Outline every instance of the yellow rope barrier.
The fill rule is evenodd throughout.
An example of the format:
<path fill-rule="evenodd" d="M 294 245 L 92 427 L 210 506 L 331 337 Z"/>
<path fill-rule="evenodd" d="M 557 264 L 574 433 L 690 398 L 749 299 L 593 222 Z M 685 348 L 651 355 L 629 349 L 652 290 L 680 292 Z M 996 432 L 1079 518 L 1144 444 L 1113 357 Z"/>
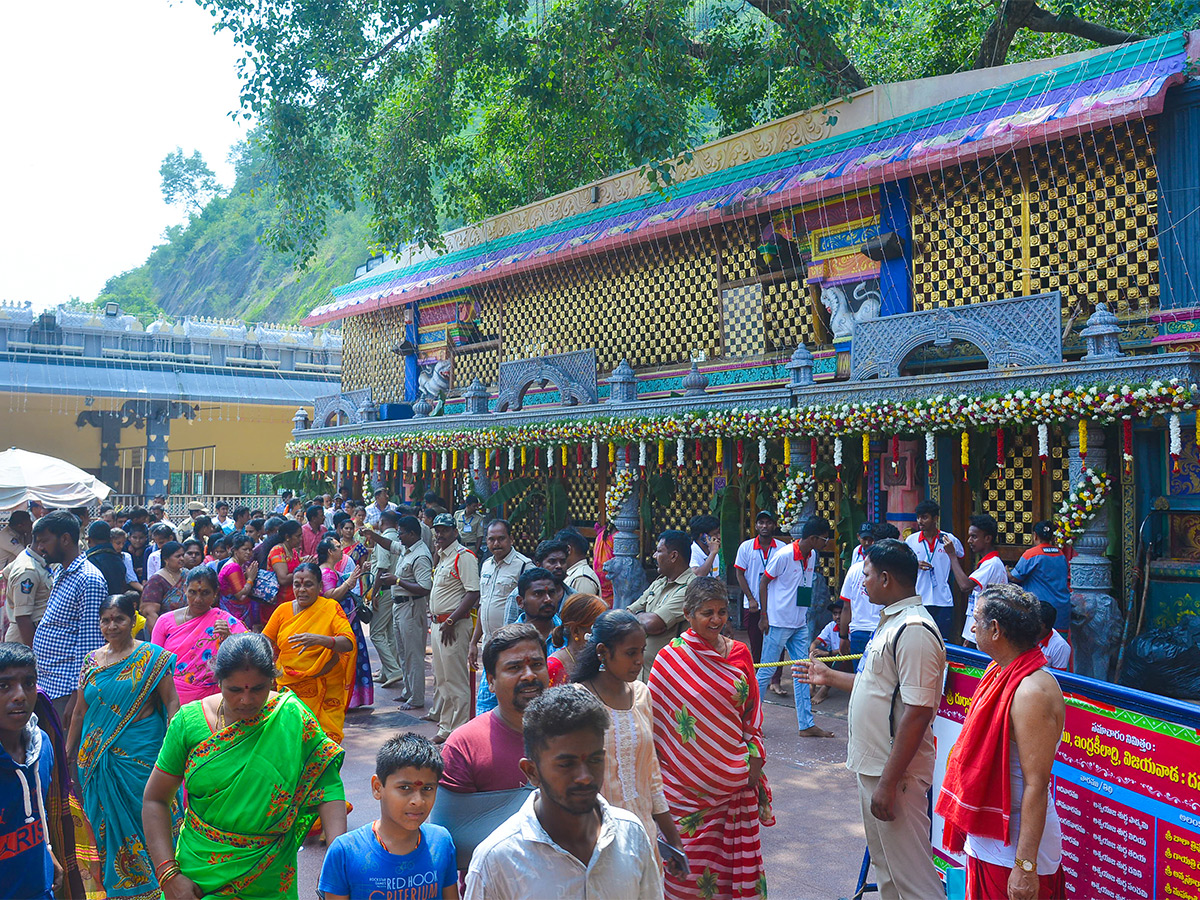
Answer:
<path fill-rule="evenodd" d="M 863 654 L 844 654 L 816 658 L 821 662 L 826 663 L 861 659 Z M 788 666 L 802 662 L 809 662 L 809 658 L 794 660 L 786 660 L 770 663 L 760 663 L 754 664 L 754 669 Z"/>

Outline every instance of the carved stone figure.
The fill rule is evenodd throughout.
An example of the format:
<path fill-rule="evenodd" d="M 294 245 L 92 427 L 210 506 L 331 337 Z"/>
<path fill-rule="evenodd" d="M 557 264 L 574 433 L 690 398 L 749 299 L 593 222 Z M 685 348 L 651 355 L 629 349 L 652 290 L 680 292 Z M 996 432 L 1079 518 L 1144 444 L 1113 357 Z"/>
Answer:
<path fill-rule="evenodd" d="M 603 571 L 612 583 L 614 592 L 613 607 L 622 609 L 627 607 L 639 598 L 646 588 L 646 579 L 644 570 L 639 560 L 633 557 L 623 556 L 614 556 L 603 563 Z"/>
<path fill-rule="evenodd" d="M 1100 680 L 1108 680 L 1108 674 L 1113 652 L 1119 642 L 1122 621 L 1113 598 L 1107 594 L 1088 592 L 1072 592 L 1070 599 L 1072 607 L 1071 628 L 1071 637 L 1074 648 L 1075 672 L 1080 675 Z"/>
<path fill-rule="evenodd" d="M 442 398 L 451 386 L 451 376 L 452 362 L 448 360 L 441 360 L 435 362 L 422 365 L 418 377 L 418 385 L 419 393 L 433 401 Z"/>
<path fill-rule="evenodd" d="M 871 282 L 861 282 L 855 286 L 853 296 L 858 306 L 856 310 L 852 309 L 843 286 L 835 285 L 823 286 L 820 300 L 830 314 L 830 325 L 835 343 L 852 337 L 856 323 L 878 319 L 881 307 L 881 293 L 871 287 Z"/>

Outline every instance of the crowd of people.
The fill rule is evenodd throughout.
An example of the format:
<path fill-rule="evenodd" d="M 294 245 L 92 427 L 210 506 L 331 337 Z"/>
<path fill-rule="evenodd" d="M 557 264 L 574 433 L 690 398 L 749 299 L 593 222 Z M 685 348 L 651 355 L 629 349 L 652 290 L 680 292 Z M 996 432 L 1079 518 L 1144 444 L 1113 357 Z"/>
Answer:
<path fill-rule="evenodd" d="M 795 541 L 781 539 L 774 514 L 764 510 L 734 558 L 746 644 L 730 636 L 731 592 L 720 566 L 720 521 L 708 515 L 658 537 L 654 553 L 658 576 L 628 609 L 615 609 L 598 562 L 605 550 L 572 528 L 539 543 L 530 559 L 515 549 L 509 521 L 484 517 L 477 497 L 452 514 L 433 493 L 416 505 L 396 504 L 382 488 L 366 505 L 328 496 L 307 503 L 286 495 L 272 512 L 192 505 L 185 527 L 167 521 L 161 504 L 88 520 L 86 510 L 16 512 L 1 535 L 6 643 L 0 645 L 0 814 L 0 881 L 35 897 L 82 897 L 89 877 L 114 898 L 297 897 L 296 854 L 310 831 L 330 842 L 319 887 L 326 898 L 367 897 L 402 883 L 435 897 L 506 898 L 561 896 L 754 898 L 767 894 L 759 829 L 774 824 L 762 729 L 764 694 L 789 659 L 799 738 L 831 736 L 815 724 L 811 706 L 832 688 L 850 692 L 848 767 L 856 773 L 867 840 L 883 897 L 926 898 L 942 895 L 930 844 L 928 802 L 934 763 L 931 723 L 939 702 L 956 587 L 970 594 L 963 639 L 994 658 L 966 724 L 937 801 L 951 847 L 966 849 L 970 898 L 1061 896 L 1057 821 L 1048 798 L 1050 764 L 1062 724 L 1062 696 L 1044 666 L 1068 663 L 1065 560 L 1045 522 L 1037 527 L 1038 542 L 1009 573 L 994 552 L 996 522 L 972 516 L 967 542 L 979 562 L 968 576 L 958 538 L 939 529 L 936 503 L 917 507 L 918 530 L 903 541 L 892 524 L 865 524 L 838 593 L 818 571 L 819 555 L 832 549 L 832 526 L 820 516 L 806 519 Z M 372 789 L 381 811 L 373 824 L 348 833 L 341 749 L 347 709 L 378 703 L 377 688 L 438 726 L 433 740 L 402 734 L 380 748 Z M 824 665 L 821 656 L 862 653 L 860 663 Z M 428 822 L 440 784 L 448 819 Z M 433 698 L 426 708 L 426 647 L 432 654 Z M 380 664 L 373 674 L 364 624 Z M 832 619 L 814 635 L 822 610 Z"/>

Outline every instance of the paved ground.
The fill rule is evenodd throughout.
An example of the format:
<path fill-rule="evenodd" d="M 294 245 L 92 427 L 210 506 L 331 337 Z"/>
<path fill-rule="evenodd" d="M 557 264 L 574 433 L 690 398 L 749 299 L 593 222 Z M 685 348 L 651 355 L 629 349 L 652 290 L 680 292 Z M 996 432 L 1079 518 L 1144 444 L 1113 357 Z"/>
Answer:
<path fill-rule="evenodd" d="M 836 692 L 816 709 L 817 724 L 835 734 L 834 739 L 798 738 L 792 698 L 770 695 L 764 709 L 767 752 L 766 772 L 773 792 L 776 826 L 762 831 L 767 876 L 771 900 L 835 900 L 852 896 L 865 845 L 853 777 L 844 767 L 846 736 L 846 696 Z M 386 737 L 398 731 L 412 730 L 433 737 L 436 727 L 396 709 L 393 691 L 377 691 L 375 707 L 349 713 L 344 743 L 346 759 L 342 772 L 349 800 L 355 805 L 348 822 L 352 829 L 373 819 L 376 808 L 369 786 L 376 751 Z M 300 897 L 313 897 L 324 849 L 312 840 L 300 853 Z"/>

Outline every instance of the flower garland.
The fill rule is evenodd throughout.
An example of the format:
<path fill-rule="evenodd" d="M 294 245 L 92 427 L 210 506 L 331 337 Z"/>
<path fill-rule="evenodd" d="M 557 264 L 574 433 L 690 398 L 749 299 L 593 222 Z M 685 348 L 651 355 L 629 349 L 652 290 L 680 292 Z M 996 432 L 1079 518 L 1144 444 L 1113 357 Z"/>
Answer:
<path fill-rule="evenodd" d="M 811 470 L 800 469 L 789 476 L 781 487 L 778 499 L 778 520 L 782 528 L 786 531 L 793 525 L 811 496 L 815 486 L 815 478 Z"/>
<path fill-rule="evenodd" d="M 606 491 L 605 498 L 607 517 L 610 522 L 616 517 L 625 501 L 632 495 L 636 482 L 636 475 L 633 469 L 619 469 L 614 475 Z"/>
<path fill-rule="evenodd" d="M 615 457 L 615 445 L 654 440 L 773 439 L 798 436 L 957 432 L 1089 419 L 1103 425 L 1125 417 L 1173 416 L 1196 408 L 1196 387 L 1158 380 L 1146 385 L 1077 386 L 1041 391 L 1020 390 L 987 397 L 943 394 L 917 401 L 826 404 L 788 408 L 705 410 L 658 417 L 599 417 L 591 419 L 422 431 L 415 430 L 289 442 L 286 455 L 307 459 L 377 453 L 467 450 L 601 441 L 609 445 L 610 463 Z"/>
<path fill-rule="evenodd" d="M 1079 482 L 1073 486 L 1068 497 L 1064 501 L 1055 520 L 1056 530 L 1060 536 L 1064 546 L 1072 544 L 1084 531 L 1098 511 L 1100 506 L 1111 489 L 1113 484 L 1111 476 L 1106 472 L 1098 472 L 1085 466 L 1082 470 Z"/>

